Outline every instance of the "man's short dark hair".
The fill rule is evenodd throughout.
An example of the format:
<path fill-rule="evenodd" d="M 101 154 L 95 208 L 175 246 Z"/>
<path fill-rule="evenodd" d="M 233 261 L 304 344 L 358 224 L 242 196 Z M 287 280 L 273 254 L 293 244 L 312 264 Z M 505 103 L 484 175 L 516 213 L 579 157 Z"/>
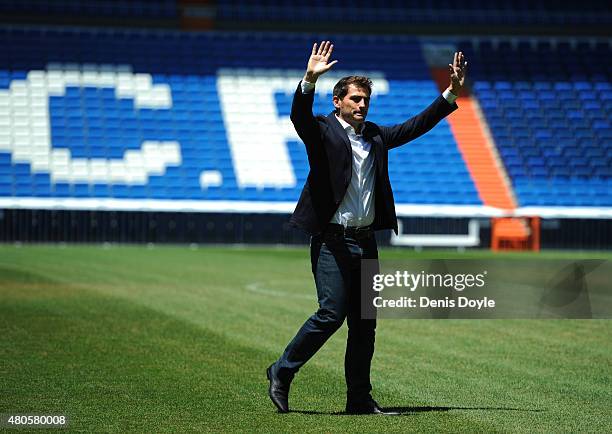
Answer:
<path fill-rule="evenodd" d="M 333 96 L 337 96 L 342 100 L 347 94 L 349 85 L 352 84 L 357 87 L 367 90 L 369 96 L 371 94 L 373 82 L 367 77 L 363 76 L 348 76 L 342 78 L 338 81 L 334 87 L 333 92 Z"/>

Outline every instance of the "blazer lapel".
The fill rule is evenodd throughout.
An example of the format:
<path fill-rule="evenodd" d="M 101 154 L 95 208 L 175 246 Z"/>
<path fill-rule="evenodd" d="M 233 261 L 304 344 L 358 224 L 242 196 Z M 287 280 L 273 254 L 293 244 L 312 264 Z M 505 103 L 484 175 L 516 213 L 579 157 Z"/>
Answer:
<path fill-rule="evenodd" d="M 346 149 L 349 154 L 352 152 L 351 145 L 346 132 L 340 123 L 337 119 L 334 112 L 331 112 L 327 117 L 333 129 L 342 139 L 345 145 Z"/>
<path fill-rule="evenodd" d="M 380 152 L 383 148 L 382 138 L 378 135 L 373 134 L 374 128 L 366 123 L 364 131 L 364 137 L 371 145 L 371 152 L 376 164 L 379 171 L 382 169 L 383 159 Z"/>

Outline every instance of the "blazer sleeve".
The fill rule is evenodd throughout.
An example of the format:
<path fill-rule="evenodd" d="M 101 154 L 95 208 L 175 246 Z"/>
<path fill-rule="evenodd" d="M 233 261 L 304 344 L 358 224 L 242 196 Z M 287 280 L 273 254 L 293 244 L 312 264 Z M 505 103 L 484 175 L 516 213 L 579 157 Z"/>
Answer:
<path fill-rule="evenodd" d="M 322 141 L 322 136 L 321 125 L 317 119 L 313 114 L 312 109 L 314 98 L 314 91 L 309 93 L 303 94 L 301 87 L 301 80 L 294 95 L 291 110 L 290 118 L 299 136 L 305 145 L 309 161 L 312 169 L 314 161 L 318 161 L 324 151 L 324 147 Z"/>
<path fill-rule="evenodd" d="M 430 130 L 445 117 L 458 108 L 456 103 L 450 104 L 444 97 L 440 95 L 427 108 L 417 115 L 403 123 L 388 127 L 380 126 L 381 136 L 388 150 L 402 145 L 421 136 Z"/>

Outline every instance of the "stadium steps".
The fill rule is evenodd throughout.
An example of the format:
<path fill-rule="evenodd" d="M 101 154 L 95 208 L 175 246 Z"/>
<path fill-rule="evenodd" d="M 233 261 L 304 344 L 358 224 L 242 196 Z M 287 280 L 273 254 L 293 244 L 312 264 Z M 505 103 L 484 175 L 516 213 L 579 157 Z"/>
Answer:
<path fill-rule="evenodd" d="M 181 26 L 183 29 L 202 30 L 211 30 L 215 27 L 216 9 L 215 0 L 177 0 L 177 3 L 181 18 Z"/>
<path fill-rule="evenodd" d="M 510 210 L 516 209 L 517 205 L 508 177 L 496 151 L 495 145 L 477 100 L 469 94 L 458 97 L 457 103 L 461 108 L 448 117 L 449 123 L 456 142 L 474 182 L 479 195 L 485 205 Z M 516 250 L 539 250 L 539 232 L 534 226 L 530 227 L 527 218 L 492 218 L 492 225 L 493 229 L 491 244 L 494 251 L 503 249 Z M 448 69 L 434 67 L 431 74 L 441 90 L 446 88 L 448 81 Z"/>
<path fill-rule="evenodd" d="M 493 150 L 494 146 L 483 120 L 477 102 L 470 95 L 458 97 L 457 103 L 461 108 L 448 117 L 449 124 L 463 158 L 474 182 L 480 198 L 485 205 L 510 210 L 516 208 L 516 202 L 506 176 L 505 170 Z M 440 68 L 432 68 L 432 74 L 441 91 L 446 88 L 448 81 L 448 69 Z"/>

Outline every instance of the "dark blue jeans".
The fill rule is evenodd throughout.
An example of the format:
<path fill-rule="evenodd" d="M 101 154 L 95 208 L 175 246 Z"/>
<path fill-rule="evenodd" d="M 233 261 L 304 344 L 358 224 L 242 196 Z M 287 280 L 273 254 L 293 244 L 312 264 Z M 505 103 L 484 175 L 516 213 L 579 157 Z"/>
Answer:
<path fill-rule="evenodd" d="M 361 259 L 378 259 L 378 254 L 376 241 L 373 234 L 367 238 L 357 239 L 345 237 L 341 235 L 319 235 L 311 238 L 311 262 L 317 290 L 319 308 L 302 326 L 273 367 L 277 375 L 282 381 L 290 382 L 298 371 L 343 323 L 347 318 L 348 334 L 345 357 L 345 376 L 347 387 L 347 402 L 360 402 L 368 400 L 371 396 L 370 369 L 374 348 L 376 319 L 361 319 L 360 293 Z"/>

